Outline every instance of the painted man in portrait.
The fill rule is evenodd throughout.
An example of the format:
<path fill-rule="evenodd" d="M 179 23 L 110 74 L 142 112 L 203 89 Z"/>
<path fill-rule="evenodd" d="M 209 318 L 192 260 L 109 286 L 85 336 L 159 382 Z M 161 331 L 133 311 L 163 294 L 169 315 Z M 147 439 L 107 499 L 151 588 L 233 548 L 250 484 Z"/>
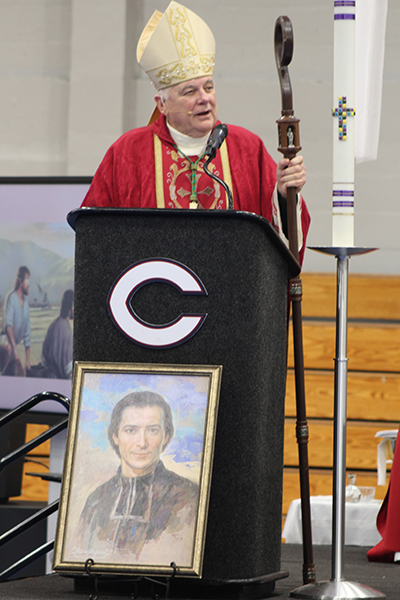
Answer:
<path fill-rule="evenodd" d="M 167 469 L 160 458 L 173 437 L 174 429 L 170 406 L 161 395 L 148 391 L 129 393 L 118 402 L 114 408 L 108 430 L 109 442 L 120 459 L 120 465 L 115 475 L 92 492 L 87 500 L 80 519 L 81 545 L 89 550 L 107 547 L 117 554 L 129 553 L 130 560 L 139 559 L 143 550 L 155 543 L 161 544 L 162 540 L 179 541 L 189 531 L 193 533 L 198 504 L 199 489 L 197 484 Z"/>

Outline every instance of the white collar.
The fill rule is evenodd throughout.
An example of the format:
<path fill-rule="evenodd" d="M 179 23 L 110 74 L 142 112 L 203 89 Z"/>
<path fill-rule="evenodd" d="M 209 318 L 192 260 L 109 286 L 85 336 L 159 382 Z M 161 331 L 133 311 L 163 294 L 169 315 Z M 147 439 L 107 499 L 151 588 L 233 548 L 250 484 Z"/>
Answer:
<path fill-rule="evenodd" d="M 187 156 L 200 156 L 204 148 L 211 132 L 200 138 L 194 138 L 180 132 L 172 127 L 167 120 L 167 126 L 169 130 L 170 134 L 174 141 L 177 147 Z"/>

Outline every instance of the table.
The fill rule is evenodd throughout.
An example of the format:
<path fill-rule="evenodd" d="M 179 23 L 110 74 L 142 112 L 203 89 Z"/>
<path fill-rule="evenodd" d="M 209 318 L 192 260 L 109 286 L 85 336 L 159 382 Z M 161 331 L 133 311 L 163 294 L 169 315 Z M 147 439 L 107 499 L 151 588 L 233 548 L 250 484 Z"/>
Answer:
<path fill-rule="evenodd" d="M 346 502 L 345 535 L 345 545 L 351 545 L 372 547 L 380 541 L 381 537 L 376 526 L 376 518 L 382 501 L 373 499 L 354 503 Z M 330 545 L 332 541 L 332 496 L 311 496 L 310 501 L 312 528 L 312 539 L 314 545 Z M 301 499 L 295 499 L 290 505 L 282 535 L 287 543 L 302 543 L 301 504 Z"/>

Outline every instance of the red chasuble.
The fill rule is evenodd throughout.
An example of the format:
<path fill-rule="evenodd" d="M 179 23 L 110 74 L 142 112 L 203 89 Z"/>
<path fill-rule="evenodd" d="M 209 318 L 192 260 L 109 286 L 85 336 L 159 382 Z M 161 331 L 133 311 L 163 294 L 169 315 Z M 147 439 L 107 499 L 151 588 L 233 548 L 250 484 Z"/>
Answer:
<path fill-rule="evenodd" d="M 161 117 L 151 125 L 127 132 L 110 147 L 96 173 L 82 206 L 93 207 L 188 208 L 192 189 L 191 178 L 191 164 L 198 160 L 198 156 L 185 158 L 176 148 L 166 125 L 165 118 Z M 274 199 L 276 179 L 276 164 L 266 150 L 261 139 L 254 134 L 240 127 L 228 125 L 229 135 L 208 168 L 224 180 L 232 191 L 234 209 L 256 213 L 268 219 L 279 232 L 280 228 L 277 203 Z M 227 209 L 228 201 L 224 189 L 203 171 L 204 158 L 198 162 L 196 173 L 196 193 L 200 207 L 207 209 Z M 304 242 L 300 254 L 302 260 L 310 218 L 304 202 L 300 197 L 301 222 Z"/>
<path fill-rule="evenodd" d="M 400 431 L 399 429 L 390 477 L 390 481 L 386 496 L 377 517 L 377 528 L 383 539 L 377 545 L 369 550 L 367 554 L 369 562 L 393 562 L 395 553 L 400 551 L 400 448 Z"/>
<path fill-rule="evenodd" d="M 176 148 L 172 149 L 155 137 L 154 141 L 160 161 L 159 181 L 163 183 L 161 195 L 157 193 L 157 205 L 168 208 L 190 208 L 189 203 L 192 192 L 192 173 L 195 172 L 195 191 L 198 203 L 198 208 L 219 210 L 227 208 L 227 201 L 225 192 L 220 184 L 211 179 L 202 169 L 207 157 L 199 158 L 198 156 L 184 157 Z M 214 161 L 209 166 L 212 173 L 225 180 L 222 167 L 221 153 L 218 153 Z"/>

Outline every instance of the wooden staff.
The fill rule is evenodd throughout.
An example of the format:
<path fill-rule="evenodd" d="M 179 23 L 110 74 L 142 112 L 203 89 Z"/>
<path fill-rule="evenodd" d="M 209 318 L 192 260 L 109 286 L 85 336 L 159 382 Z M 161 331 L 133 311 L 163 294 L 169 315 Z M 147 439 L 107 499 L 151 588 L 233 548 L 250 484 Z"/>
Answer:
<path fill-rule="evenodd" d="M 303 543 L 303 584 L 314 583 L 316 579 L 315 567 L 313 559 L 310 501 L 308 451 L 308 442 L 309 436 L 306 415 L 303 349 L 301 304 L 302 298 L 302 284 L 300 275 L 290 280 L 289 291 L 292 310 L 296 404 L 297 415 L 296 428 L 296 434 L 298 446 L 301 500 Z M 295 118 L 292 100 L 292 91 L 288 68 L 292 58 L 293 50 L 293 32 L 290 18 L 281 15 L 277 20 L 275 26 L 275 55 L 281 88 L 282 102 L 281 118 L 277 122 L 278 126 L 279 144 L 278 150 L 288 159 L 294 158 L 301 149 L 299 137 L 299 119 Z M 297 225 L 296 189 L 290 186 L 287 190 L 287 203 L 289 248 L 295 258 L 299 260 Z"/>

